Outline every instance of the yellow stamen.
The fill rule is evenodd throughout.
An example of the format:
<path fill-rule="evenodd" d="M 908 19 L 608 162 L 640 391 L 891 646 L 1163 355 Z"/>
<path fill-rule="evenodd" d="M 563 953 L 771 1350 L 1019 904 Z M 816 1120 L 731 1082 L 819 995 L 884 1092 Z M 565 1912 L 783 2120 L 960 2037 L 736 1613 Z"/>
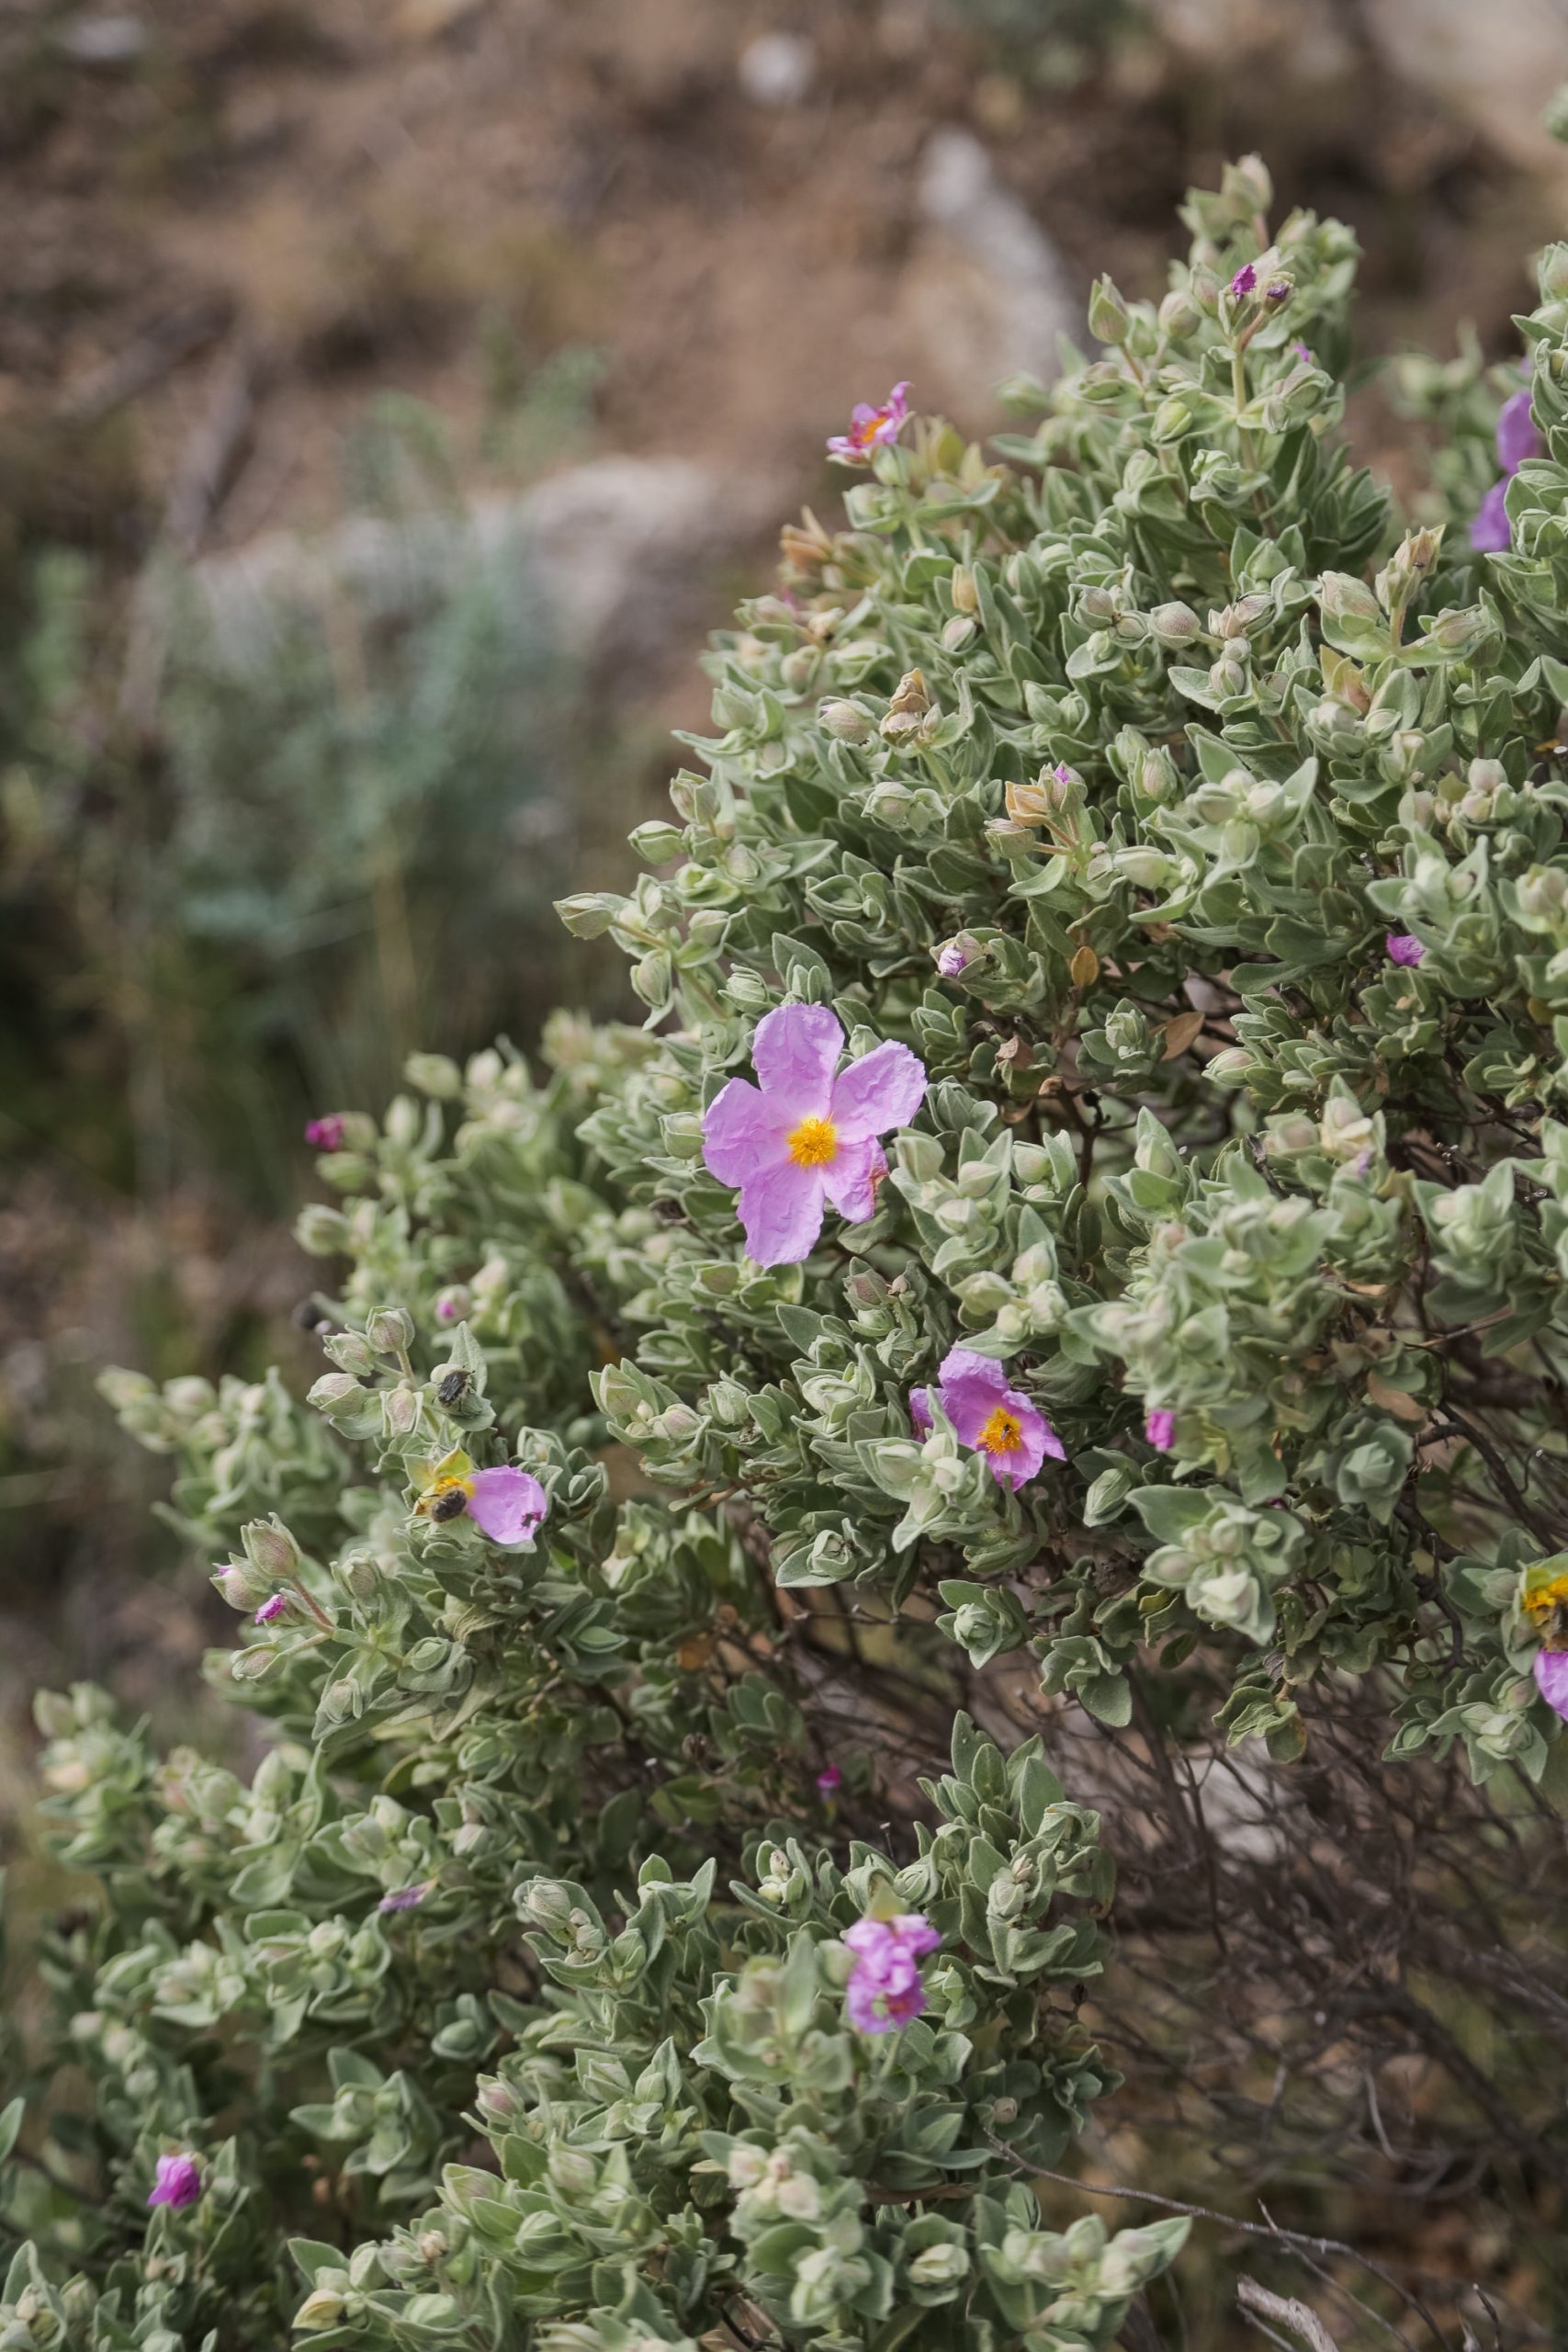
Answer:
<path fill-rule="evenodd" d="M 1524 1597 L 1521 1606 L 1526 1613 L 1539 1622 L 1555 1618 L 1560 1611 L 1568 1618 L 1568 1576 L 1559 1576 Z"/>
<path fill-rule="evenodd" d="M 991 1454 L 1001 1454 L 1019 1450 L 1021 1439 L 1021 1424 L 1016 1417 L 1005 1408 L 998 1406 L 979 1431 L 978 1443 L 981 1449 Z"/>
<path fill-rule="evenodd" d="M 835 1126 L 829 1119 L 811 1115 L 802 1121 L 788 1136 L 787 1147 L 790 1158 L 798 1167 L 808 1168 L 830 1164 L 836 1157 L 838 1146 Z"/>

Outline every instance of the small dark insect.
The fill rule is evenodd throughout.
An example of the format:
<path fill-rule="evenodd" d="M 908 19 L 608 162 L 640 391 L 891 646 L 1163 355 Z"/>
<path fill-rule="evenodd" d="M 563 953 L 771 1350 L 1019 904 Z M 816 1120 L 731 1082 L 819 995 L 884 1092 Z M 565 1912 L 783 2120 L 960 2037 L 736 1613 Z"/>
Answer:
<path fill-rule="evenodd" d="M 444 1407 L 452 1408 L 462 1400 L 469 1385 L 469 1374 L 465 1369 L 457 1368 L 446 1374 L 438 1385 L 436 1391 L 437 1401 Z"/>
<path fill-rule="evenodd" d="M 312 1299 L 307 1298 L 299 1302 L 292 1311 L 292 1320 L 299 1329 L 305 1331 L 312 1331 L 325 1328 L 331 1319 Z"/>
<path fill-rule="evenodd" d="M 467 1497 L 461 1487 L 454 1486 L 439 1494 L 431 1506 L 431 1518 L 437 1522 L 445 1522 L 463 1514 L 467 1508 Z"/>
<path fill-rule="evenodd" d="M 673 1199 L 661 1198 L 653 1203 L 653 1214 L 667 1225 L 685 1222 L 685 1212 L 681 1204 Z"/>

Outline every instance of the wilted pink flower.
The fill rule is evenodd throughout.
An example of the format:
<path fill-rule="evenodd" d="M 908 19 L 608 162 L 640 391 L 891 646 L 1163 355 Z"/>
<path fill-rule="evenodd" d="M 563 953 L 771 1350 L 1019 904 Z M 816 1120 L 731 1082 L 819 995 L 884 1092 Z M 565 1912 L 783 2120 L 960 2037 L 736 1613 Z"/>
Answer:
<path fill-rule="evenodd" d="M 1257 269 L 1251 262 L 1242 265 L 1234 276 L 1229 289 L 1232 297 L 1237 299 L 1251 294 L 1257 287 Z"/>
<path fill-rule="evenodd" d="M 1410 967 L 1419 965 L 1427 952 L 1423 944 L 1414 934 L 1401 933 L 1389 933 L 1385 939 L 1385 948 L 1389 959 L 1397 966 Z"/>
<path fill-rule="evenodd" d="M 841 1786 L 842 1776 L 839 1767 L 830 1761 L 816 1777 L 816 1787 L 824 1799 L 835 1795 Z"/>
<path fill-rule="evenodd" d="M 942 977 L 950 978 L 959 977 L 973 958 L 955 938 L 947 942 L 937 950 L 935 956 L 936 969 Z"/>
<path fill-rule="evenodd" d="M 909 413 L 908 398 L 908 380 L 895 385 L 886 403 L 877 408 L 863 402 L 853 406 L 849 434 L 829 437 L 827 446 L 829 453 L 841 461 L 857 464 L 868 462 L 874 449 L 895 443 Z"/>
<path fill-rule="evenodd" d="M 254 1613 L 254 1622 L 259 1624 L 268 1624 L 283 1614 L 288 1605 L 287 1596 L 280 1592 L 276 1593 L 261 1604 Z"/>
<path fill-rule="evenodd" d="M 378 1903 L 378 1911 L 383 1915 L 401 1913 L 418 1906 L 430 1892 L 430 1883 L 421 1883 L 383 1894 Z"/>
<path fill-rule="evenodd" d="M 815 1247 L 829 1202 L 850 1222 L 864 1222 L 874 1214 L 876 1187 L 888 1165 L 875 1137 L 913 1119 L 924 1097 L 928 1077 L 919 1057 L 901 1043 L 885 1042 L 835 1076 L 845 1040 L 841 1025 L 829 1007 L 788 1004 L 765 1015 L 752 1036 L 752 1057 L 761 1087 L 739 1078 L 728 1081 L 703 1115 L 705 1165 L 721 1182 L 740 1187 L 739 1212 L 750 1255 L 763 1266 L 798 1262 Z"/>
<path fill-rule="evenodd" d="M 305 1140 L 313 1149 L 329 1154 L 341 1150 L 344 1142 L 345 1124 L 342 1114 L 329 1114 L 309 1120 L 304 1130 Z"/>
<path fill-rule="evenodd" d="M 855 1957 L 846 1993 L 846 2010 L 851 2024 L 863 2033 L 880 2033 L 899 2028 L 922 2012 L 927 2001 L 918 1965 L 919 1958 L 939 1948 L 942 1939 L 921 1913 L 899 1915 L 889 1920 L 863 1918 L 845 1932 L 843 1941 Z"/>
<path fill-rule="evenodd" d="M 1533 1662 L 1533 1676 L 1540 1693 L 1558 1715 L 1568 1721 L 1568 1650 L 1542 1650 L 1537 1653 Z"/>
<path fill-rule="evenodd" d="M 1024 1394 L 1010 1387 L 999 1363 L 961 1348 L 953 1348 L 944 1359 L 939 1372 L 938 1398 L 950 1425 L 960 1441 L 986 1453 L 995 1478 L 1017 1489 L 1038 1473 L 1045 1457 L 1065 1461 L 1066 1450 L 1045 1416 Z M 919 1435 L 927 1435 L 932 1426 L 928 1389 L 921 1387 L 909 1392 L 910 1417 Z"/>
<path fill-rule="evenodd" d="M 1146 1442 L 1158 1452 L 1168 1452 L 1173 1445 L 1177 1414 L 1173 1410 L 1165 1408 L 1153 1408 L 1146 1412 L 1145 1429 Z"/>
<path fill-rule="evenodd" d="M 156 2163 L 154 2186 L 147 2199 L 149 2207 L 165 2206 L 175 2210 L 181 2210 L 196 2202 L 202 2193 L 201 2175 L 197 2159 L 187 2153 L 161 2155 Z"/>

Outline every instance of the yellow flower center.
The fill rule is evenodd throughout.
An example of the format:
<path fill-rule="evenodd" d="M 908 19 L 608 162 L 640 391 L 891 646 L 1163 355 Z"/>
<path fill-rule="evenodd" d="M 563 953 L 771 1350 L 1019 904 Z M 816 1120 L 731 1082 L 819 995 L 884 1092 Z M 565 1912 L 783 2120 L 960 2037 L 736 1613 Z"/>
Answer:
<path fill-rule="evenodd" d="M 991 1454 L 1007 1453 L 1020 1449 L 1021 1436 L 1021 1425 L 1016 1416 L 1005 1408 L 998 1406 L 991 1414 L 979 1432 L 978 1443 L 981 1449 Z"/>
<path fill-rule="evenodd" d="M 829 1119 L 811 1115 L 802 1121 L 788 1136 L 787 1147 L 790 1158 L 797 1166 L 807 1168 L 827 1165 L 834 1160 L 838 1149 L 835 1125 Z"/>
<path fill-rule="evenodd" d="M 1560 1576 L 1525 1597 L 1522 1602 L 1523 1611 L 1550 1634 L 1554 1632 L 1568 1639 L 1568 1576 Z"/>

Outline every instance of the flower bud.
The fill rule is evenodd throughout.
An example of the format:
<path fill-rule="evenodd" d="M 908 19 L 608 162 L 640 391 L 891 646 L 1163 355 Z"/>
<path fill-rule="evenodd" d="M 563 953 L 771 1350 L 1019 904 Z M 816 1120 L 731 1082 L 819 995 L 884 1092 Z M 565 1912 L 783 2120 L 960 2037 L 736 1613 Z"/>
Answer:
<path fill-rule="evenodd" d="M 834 740 L 860 745 L 868 740 L 874 730 L 874 720 L 859 705 L 846 699 L 825 702 L 819 712 L 820 722 Z"/>
<path fill-rule="evenodd" d="M 358 1377 L 373 1374 L 378 1359 L 362 1333 L 350 1331 L 333 1334 L 322 1342 L 323 1353 L 337 1369 Z"/>
<path fill-rule="evenodd" d="M 1104 275 L 1097 280 L 1090 292 L 1088 311 L 1089 331 L 1103 344 L 1118 347 L 1126 342 L 1131 323 L 1125 302 L 1109 277 Z"/>
<path fill-rule="evenodd" d="M 330 1420 L 352 1417 L 363 1405 L 367 1394 L 358 1380 L 347 1374 L 333 1373 L 321 1376 L 308 1393 L 307 1401 Z"/>
<path fill-rule="evenodd" d="M 252 1612 L 267 1599 L 271 1590 L 270 1581 L 247 1562 L 231 1559 L 226 1565 L 211 1571 L 211 1580 L 221 1597 L 230 1607 L 245 1613 Z"/>
<path fill-rule="evenodd" d="M 414 1337 L 414 1327 L 412 1316 L 403 1307 L 383 1306 L 373 1310 L 366 1318 L 365 1336 L 371 1349 L 379 1356 L 395 1356 L 408 1352 Z"/>
<path fill-rule="evenodd" d="M 1184 603 L 1173 602 L 1158 605 L 1150 616 L 1150 624 L 1156 641 L 1168 650 L 1179 650 L 1190 644 L 1201 634 L 1201 623 L 1197 615 Z"/>
<path fill-rule="evenodd" d="M 259 1573 L 274 1583 L 297 1577 L 302 1560 L 299 1544 L 275 1513 L 267 1519 L 250 1521 L 241 1529 L 241 1543 L 246 1556 Z"/>
<path fill-rule="evenodd" d="M 343 1213 L 323 1204 L 313 1203 L 307 1205 L 296 1221 L 294 1236 L 306 1254 L 320 1257 L 340 1254 L 345 1250 L 349 1238 L 349 1222 Z"/>
<path fill-rule="evenodd" d="M 433 1099 L 446 1101 L 456 1100 L 461 1093 L 462 1075 L 457 1064 L 447 1056 L 430 1052 L 415 1052 L 409 1057 L 404 1066 L 404 1073 L 410 1083 Z"/>

